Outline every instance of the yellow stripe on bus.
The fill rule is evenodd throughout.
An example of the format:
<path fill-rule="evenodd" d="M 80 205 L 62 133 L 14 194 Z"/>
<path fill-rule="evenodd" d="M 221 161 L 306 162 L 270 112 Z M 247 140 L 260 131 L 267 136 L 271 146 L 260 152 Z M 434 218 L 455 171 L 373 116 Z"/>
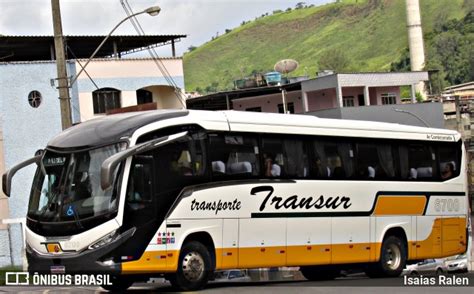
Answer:
<path fill-rule="evenodd" d="M 374 262 L 379 261 L 382 243 L 356 243 L 305 245 L 232 248 L 216 248 L 216 269 L 273 267 L 282 266 L 297 266 L 354 263 Z M 408 241 L 408 259 L 412 260 L 442 257 L 464 253 L 467 247 L 466 234 L 466 218 L 451 217 L 447 218 L 439 218 L 434 221 L 431 233 L 424 241 Z M 122 273 L 127 274 L 152 273 L 166 273 L 175 272 L 178 266 L 179 250 L 170 251 L 146 251 L 139 260 L 122 263 Z"/>
<path fill-rule="evenodd" d="M 426 205 L 426 198 L 424 195 L 404 196 L 388 196 L 382 195 L 378 197 L 373 215 L 379 216 L 384 215 L 423 215 L 424 210 Z"/>

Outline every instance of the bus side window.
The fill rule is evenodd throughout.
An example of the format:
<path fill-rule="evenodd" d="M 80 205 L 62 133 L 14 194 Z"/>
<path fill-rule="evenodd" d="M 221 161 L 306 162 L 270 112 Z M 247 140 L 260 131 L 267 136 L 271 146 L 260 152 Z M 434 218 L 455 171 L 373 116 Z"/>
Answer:
<path fill-rule="evenodd" d="M 179 189 L 189 185 L 202 183 L 208 181 L 206 165 L 206 151 L 205 153 L 206 134 L 201 132 L 197 132 L 177 142 L 171 143 L 158 148 L 154 151 L 157 158 L 157 179 L 160 190 L 170 190 Z"/>
<path fill-rule="evenodd" d="M 312 177 L 323 179 L 327 178 L 334 179 L 349 179 L 353 177 L 354 173 L 354 152 L 351 144 L 347 142 L 334 141 L 332 140 L 317 139 L 312 143 L 314 155 L 312 167 Z"/>
<path fill-rule="evenodd" d="M 367 180 L 378 179 L 391 179 L 395 177 L 395 166 L 392 154 L 392 149 L 391 145 L 380 142 L 369 143 L 357 143 L 357 156 L 358 178 Z"/>
<path fill-rule="evenodd" d="M 415 180 L 430 180 L 434 179 L 437 173 L 435 164 L 436 160 L 436 156 L 433 149 L 429 145 L 420 143 L 413 143 L 409 144 L 402 144 L 399 149 L 400 166 L 401 174 L 402 179 Z"/>
<path fill-rule="evenodd" d="M 258 153 L 259 153 L 257 140 L 255 136 L 247 134 L 235 134 L 228 133 L 224 134 L 209 134 L 210 158 L 212 174 L 216 178 L 249 177 L 258 176 L 259 170 Z"/>
<path fill-rule="evenodd" d="M 446 180 L 450 179 L 459 175 L 460 169 L 458 158 L 458 145 L 449 143 L 448 144 L 444 144 L 438 147 L 439 161 L 439 165 L 440 175 L 442 180 Z"/>
<path fill-rule="evenodd" d="M 271 137 L 264 137 L 262 140 L 262 152 L 264 163 L 264 176 L 269 177 L 279 177 L 302 178 L 309 176 L 308 169 L 308 157 L 304 148 L 303 142 L 301 139 L 288 137 L 283 138 Z"/>
<path fill-rule="evenodd" d="M 152 202 L 153 188 L 152 178 L 153 176 L 153 155 L 136 155 L 133 160 L 128 184 L 127 189 L 127 195 L 126 199 L 128 204 L 132 210 L 138 210 L 144 208 L 147 204 Z"/>

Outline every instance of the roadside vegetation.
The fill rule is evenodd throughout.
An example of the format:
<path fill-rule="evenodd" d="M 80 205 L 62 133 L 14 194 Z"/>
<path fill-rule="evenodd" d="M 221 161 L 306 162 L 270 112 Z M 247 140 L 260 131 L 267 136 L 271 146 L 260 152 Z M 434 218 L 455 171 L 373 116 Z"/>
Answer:
<path fill-rule="evenodd" d="M 309 6 L 302 2 L 285 10 L 277 10 L 264 14 L 253 20 L 243 20 L 241 26 L 234 28 L 222 28 L 222 34 L 198 47 L 192 45 L 184 57 L 186 91 L 213 92 L 233 88 L 233 80 L 249 76 L 253 73 L 271 71 L 278 60 L 289 58 L 297 60 L 301 66 L 292 75 L 308 75 L 313 78 L 318 70 L 331 69 L 341 72 L 363 71 L 388 71 L 396 69 L 406 69 L 398 64 L 406 61 L 408 42 L 406 27 L 405 1 L 393 0 L 343 0 L 320 6 Z M 441 87 L 462 79 L 452 79 L 445 74 L 446 63 L 441 62 L 443 55 L 435 58 L 437 50 L 432 50 L 431 46 L 451 40 L 459 40 L 451 36 L 438 37 L 440 30 L 445 34 L 442 23 L 458 22 L 463 20 L 474 7 L 474 0 L 420 0 L 424 37 L 435 42 L 426 42 L 428 58 L 427 67 L 442 68 L 444 73 L 440 71 L 440 76 L 443 81 Z M 468 63 L 473 57 L 463 53 L 458 63 Z M 464 41 L 473 43 L 471 37 L 467 36 Z"/>

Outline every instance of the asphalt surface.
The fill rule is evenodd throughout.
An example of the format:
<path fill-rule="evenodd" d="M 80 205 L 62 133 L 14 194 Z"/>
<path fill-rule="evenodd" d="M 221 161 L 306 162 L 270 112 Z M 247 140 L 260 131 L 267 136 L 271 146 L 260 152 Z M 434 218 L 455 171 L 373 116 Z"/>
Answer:
<path fill-rule="evenodd" d="M 386 294 L 393 293 L 425 293 L 429 291 L 430 294 L 445 293 L 474 293 L 474 273 L 455 275 L 458 277 L 467 277 L 469 281 L 467 286 L 433 286 L 425 287 L 404 285 L 404 277 L 396 278 L 370 279 L 364 276 L 358 276 L 341 278 L 331 281 L 308 281 L 304 280 L 276 281 L 240 282 L 212 282 L 204 289 L 198 292 L 203 293 L 237 293 L 241 294 L 250 293 L 270 293 L 274 294 L 285 293 L 376 293 L 382 293 Z M 0 293 L 107 293 L 101 287 L 46 287 L 24 286 L 5 286 L 0 288 Z M 178 292 L 167 283 L 160 283 L 136 283 L 129 289 L 128 293 Z"/>

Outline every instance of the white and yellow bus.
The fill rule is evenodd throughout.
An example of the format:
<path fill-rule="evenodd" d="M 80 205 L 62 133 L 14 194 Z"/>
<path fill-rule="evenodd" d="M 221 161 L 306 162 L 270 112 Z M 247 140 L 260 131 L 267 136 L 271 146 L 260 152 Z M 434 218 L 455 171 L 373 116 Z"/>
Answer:
<path fill-rule="evenodd" d="M 180 289 L 191 290 L 202 288 L 215 271 L 224 269 L 299 266 L 307 280 L 336 278 L 342 269 L 363 268 L 369 276 L 398 276 L 407 263 L 464 253 L 467 247 L 468 205 L 465 152 L 459 133 L 453 131 L 374 122 L 322 119 L 312 116 L 223 111 L 163 110 L 112 115 L 82 123 L 59 134 L 37 156 L 10 169 L 3 177 L 4 193 L 10 196 L 12 177 L 18 169 L 34 162 L 38 165 L 31 192 L 27 216 L 26 249 L 30 272 L 72 273 L 93 272 L 113 274 L 113 285 L 104 288 L 115 290 L 128 288 L 134 281 L 154 276 L 164 276 Z"/>

